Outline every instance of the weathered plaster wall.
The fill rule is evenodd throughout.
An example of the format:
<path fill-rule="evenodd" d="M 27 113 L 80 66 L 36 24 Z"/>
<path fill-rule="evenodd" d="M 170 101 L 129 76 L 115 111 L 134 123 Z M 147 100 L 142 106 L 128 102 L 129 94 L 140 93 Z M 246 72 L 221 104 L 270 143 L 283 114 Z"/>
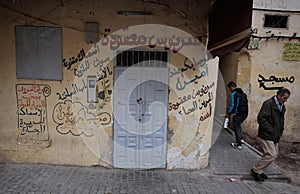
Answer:
<path fill-rule="evenodd" d="M 299 1 L 297 0 L 254 0 L 253 3 L 253 8 L 263 9 L 276 10 L 282 10 L 287 11 L 285 10 L 294 11 L 299 11 Z"/>
<path fill-rule="evenodd" d="M 137 0 L 134 6 L 123 1 L 67 1 L 0 1 L 0 41 L 3 45 L 0 49 L 1 66 L 0 81 L 1 112 L 0 117 L 0 157 L 3 159 L 22 162 L 29 162 L 78 165 L 100 165 L 111 167 L 113 146 L 112 139 L 113 130 L 112 125 L 113 109 L 112 105 L 113 93 L 113 72 L 114 60 L 110 55 L 93 56 L 92 52 L 101 53 L 99 48 L 85 42 L 84 24 L 88 21 L 94 21 L 99 23 L 99 39 L 122 28 L 125 32 L 132 25 L 151 23 L 157 23 L 175 26 L 196 36 L 200 36 L 205 45 L 207 38 L 207 16 L 210 1 L 193 2 L 166 1 L 162 3 L 143 3 Z M 180 69 L 185 68 L 188 82 L 194 79 L 193 84 L 197 91 L 192 89 L 171 91 L 169 99 L 168 168 L 198 168 L 207 166 L 212 124 L 211 119 L 214 112 L 215 79 L 217 70 L 213 67 L 209 69 L 198 54 L 200 50 L 187 54 L 188 62 L 181 54 L 171 53 L 170 60 L 171 64 Z M 63 81 L 16 79 L 16 59 L 14 25 L 26 25 L 24 24 L 37 26 L 62 26 L 62 36 L 63 58 L 66 60 L 62 62 L 63 74 Z M 81 99 L 86 99 L 87 85 L 85 76 L 90 73 L 97 74 L 98 100 L 93 108 Z M 115 13 L 120 10 L 142 10 L 146 8 L 155 14 L 151 16 L 121 16 Z M 88 61 L 97 63 L 97 68 L 90 70 L 85 67 L 85 61 L 70 63 L 72 57 L 82 56 L 83 51 L 88 57 Z M 174 76 L 177 69 L 170 69 L 170 83 L 174 89 L 178 81 L 178 75 Z M 209 73 L 206 80 L 198 83 L 195 75 L 204 77 Z M 33 128 L 40 127 L 41 131 L 30 131 L 28 126 L 33 124 Z M 180 103 L 179 108 L 171 108 L 171 103 L 176 105 L 176 101 Z M 200 68 L 193 69 L 192 64 Z M 192 113 L 196 105 L 198 110 Z M 183 128 L 179 124 L 185 121 Z M 193 55 L 198 57 L 193 61 Z M 28 127 L 24 131 L 24 126 Z"/>
<path fill-rule="evenodd" d="M 249 92 L 249 97 L 250 113 L 248 118 L 245 122 L 245 131 L 252 135 L 256 135 L 257 131 L 257 123 L 256 118 L 261 106 L 262 102 L 268 98 L 276 94 L 277 89 L 272 89 L 272 87 L 287 87 L 292 93 L 287 103 L 285 104 L 287 109 L 285 123 L 285 131 L 283 135 L 283 140 L 297 142 L 300 140 L 299 127 L 299 122 L 298 117 L 300 108 L 298 104 L 299 100 L 299 88 L 296 80 L 299 79 L 300 73 L 299 61 L 283 61 L 282 59 L 284 43 L 287 41 L 267 40 L 262 40 L 260 44 L 260 49 L 258 50 L 249 51 L 252 66 L 251 67 L 251 75 L 250 82 L 245 82 L 241 81 L 237 83 L 240 85 L 244 85 Z M 277 81 L 272 81 L 272 76 L 282 79 Z M 260 84 L 265 80 L 264 86 Z"/>
<path fill-rule="evenodd" d="M 201 60 L 192 61 L 184 60 L 184 67 L 190 66 L 186 74 L 188 78 L 184 78 L 179 74 L 174 72 L 178 72 L 178 68 L 170 68 L 170 84 L 173 89 L 170 93 L 169 108 L 169 130 L 168 139 L 169 143 L 168 148 L 168 168 L 183 168 L 192 169 L 207 166 L 208 162 L 209 150 L 211 143 L 214 109 L 215 105 L 217 81 L 217 69 L 218 59 L 208 62 Z M 178 80 L 182 78 L 181 83 L 193 80 L 197 71 L 199 72 L 198 75 L 210 75 L 203 78 L 206 80 L 200 80 L 194 83 L 195 85 L 184 88 L 181 88 Z M 200 70 L 195 69 L 194 67 L 198 67 Z"/>
<path fill-rule="evenodd" d="M 64 71 L 64 81 L 58 81 L 33 80 L 21 79 L 16 79 L 16 70 L 14 36 L 14 23 L 6 24 L 1 21 L 1 41 L 5 46 L 1 47 L 1 56 L 3 59 L 1 75 L 1 101 L 2 99 L 1 107 L 3 111 L 1 115 L 1 135 L 0 142 L 1 158 L 9 160 L 27 162 L 66 164 L 77 164 L 82 165 L 97 164 L 98 160 L 84 144 L 80 137 L 76 137 L 70 134 L 61 134 L 57 128 L 58 125 L 53 118 L 55 115 L 53 112 L 55 107 L 61 102 L 58 98 L 57 93 L 64 91 L 66 87 L 71 91 L 71 85 L 74 79 L 73 72 L 69 71 Z M 74 49 L 76 53 L 77 48 L 88 47 L 84 42 L 84 33 L 71 32 L 67 30 L 63 32 L 63 40 L 70 43 L 71 48 L 67 46 L 64 48 L 64 52 L 70 52 Z M 43 131 L 39 133 L 27 133 L 17 126 L 24 126 L 24 123 L 40 122 L 42 116 L 42 125 Z M 65 116 L 63 122 L 68 122 Z M 33 125 L 33 128 L 40 126 Z M 29 115 L 31 112 L 33 115 Z M 42 113 L 39 112 L 41 109 Z"/>
<path fill-rule="evenodd" d="M 227 84 L 231 81 L 236 81 L 237 77 L 237 68 L 238 70 L 237 64 L 238 66 L 237 62 L 239 57 L 239 53 L 233 52 L 229 54 L 221 57 L 220 56 L 220 61 L 219 68 L 224 82 L 223 84 L 225 88 L 227 95 L 227 107 L 229 107 L 230 103 L 230 92 L 228 89 Z M 225 112 L 227 110 L 224 110 L 224 114 Z"/>
<path fill-rule="evenodd" d="M 300 91 L 298 81 L 300 74 L 300 64 L 299 55 L 300 45 L 298 40 L 292 37 L 294 33 L 298 33 L 294 36 L 299 37 L 300 26 L 298 21 L 300 20 L 300 14 L 293 12 L 255 11 L 253 13 L 252 27 L 257 30 L 255 36 L 262 37 L 255 40 L 255 48 L 245 50 L 240 52 L 238 64 L 237 81 L 238 85 L 247 91 L 249 96 L 249 105 L 250 112 L 248 117 L 244 124 L 244 130 L 253 137 L 257 134 L 258 125 L 256 119 L 258 113 L 263 101 L 276 94 L 278 87 L 286 87 L 290 90 L 292 94 L 286 105 L 287 109 L 285 123 L 285 131 L 281 140 L 295 142 L 300 142 L 300 136 L 299 129 L 300 125 L 298 117 L 300 108 L 298 104 Z M 289 15 L 288 28 L 269 28 L 263 27 L 265 14 L 276 15 Z M 294 46 L 287 46 L 286 43 L 290 43 Z M 289 56 L 284 53 L 290 52 Z M 283 38 L 283 36 L 289 37 L 291 38 Z M 275 38 L 272 38 L 272 33 Z M 265 38 L 269 36 L 271 38 Z"/>
<path fill-rule="evenodd" d="M 229 55 L 220 57 L 220 70 L 223 76 L 225 85 L 231 80 L 236 81 L 238 86 L 244 90 L 248 96 L 249 102 L 249 115 L 243 124 L 243 130 L 253 138 L 257 135 L 258 124 L 256 118 L 263 102 L 267 99 L 276 94 L 278 87 L 286 87 L 290 90 L 292 94 L 286 105 L 287 109 L 285 123 L 285 131 L 282 138 L 283 141 L 300 142 L 300 136 L 299 129 L 300 125 L 298 117 L 299 117 L 299 85 L 297 80 L 300 78 L 300 60 L 299 53 L 300 49 L 299 38 L 300 27 L 299 23 L 300 17 L 299 11 L 300 7 L 299 1 L 295 0 L 279 0 L 271 1 L 255 0 L 253 5 L 252 22 L 252 28 L 254 32 L 253 36 L 250 42 L 250 46 L 239 52 L 234 52 Z M 276 28 L 264 27 L 265 15 L 273 15 L 288 16 L 287 28 Z M 229 95 L 229 90 L 226 95 Z"/>

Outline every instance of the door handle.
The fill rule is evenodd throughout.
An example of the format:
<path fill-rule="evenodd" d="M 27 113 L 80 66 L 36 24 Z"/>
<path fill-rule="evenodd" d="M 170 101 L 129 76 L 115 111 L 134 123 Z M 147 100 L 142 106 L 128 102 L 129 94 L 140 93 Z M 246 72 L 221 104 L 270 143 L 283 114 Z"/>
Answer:
<path fill-rule="evenodd" d="M 142 104 L 142 98 L 138 98 L 137 101 L 138 104 Z"/>

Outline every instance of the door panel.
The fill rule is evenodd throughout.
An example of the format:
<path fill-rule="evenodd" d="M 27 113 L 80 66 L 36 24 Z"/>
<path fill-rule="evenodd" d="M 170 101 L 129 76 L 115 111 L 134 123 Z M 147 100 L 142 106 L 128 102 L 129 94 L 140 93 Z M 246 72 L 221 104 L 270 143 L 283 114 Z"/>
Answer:
<path fill-rule="evenodd" d="M 137 151 L 139 148 L 139 140 L 137 134 L 132 131 L 138 131 L 136 123 L 131 121 L 137 119 L 138 113 L 137 115 L 138 109 L 136 103 L 133 99 L 129 99 L 129 93 L 132 89 L 132 84 L 139 81 L 139 76 L 137 70 L 130 71 L 126 71 L 125 72 L 126 68 L 119 68 L 115 70 L 115 81 L 120 78 L 116 85 L 115 83 L 117 89 L 115 93 L 114 102 L 114 163 L 115 167 L 124 168 L 135 168 L 138 164 L 138 155 Z M 134 92 L 130 93 L 135 97 L 139 95 Z M 121 74 L 125 74 L 122 77 Z"/>

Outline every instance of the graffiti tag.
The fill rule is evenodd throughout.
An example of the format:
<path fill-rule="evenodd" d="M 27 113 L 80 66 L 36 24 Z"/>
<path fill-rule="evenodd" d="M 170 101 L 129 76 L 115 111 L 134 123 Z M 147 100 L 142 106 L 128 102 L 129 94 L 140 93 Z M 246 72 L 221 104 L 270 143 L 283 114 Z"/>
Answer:
<path fill-rule="evenodd" d="M 74 136 L 80 136 L 82 135 L 88 137 L 92 137 L 96 131 L 101 129 L 101 125 L 107 125 L 111 123 L 111 115 L 106 112 L 102 112 L 95 115 L 89 112 L 87 107 L 80 102 L 73 102 L 67 99 L 66 101 L 58 103 L 54 108 L 52 113 L 52 117 L 55 123 L 57 124 L 56 129 L 58 133 L 63 134 L 71 134 Z"/>
<path fill-rule="evenodd" d="M 131 34 L 127 36 L 113 35 L 107 35 L 101 42 L 101 46 L 105 46 L 109 45 L 111 50 L 115 50 L 120 48 L 120 46 L 138 46 L 149 45 L 150 48 L 155 48 L 153 47 L 159 46 L 163 47 L 166 49 L 172 49 L 178 52 L 180 50 L 184 47 L 187 46 L 198 46 L 201 44 L 198 40 L 197 38 L 191 37 L 176 37 L 176 35 L 172 35 L 171 37 L 155 37 L 155 35 L 150 36 L 152 37 L 147 37 L 143 35 L 138 35 L 134 33 Z"/>
<path fill-rule="evenodd" d="M 276 83 L 284 83 L 282 82 L 293 83 L 295 81 L 295 77 L 294 76 L 277 78 L 276 76 L 272 75 L 268 78 L 266 78 L 260 74 L 257 76 L 259 76 L 258 80 L 259 84 L 259 88 L 263 88 L 265 90 L 277 90 L 283 87 L 284 86 L 277 86 L 269 87 L 271 86 L 266 86 L 266 83 L 271 83 L 273 85 Z"/>

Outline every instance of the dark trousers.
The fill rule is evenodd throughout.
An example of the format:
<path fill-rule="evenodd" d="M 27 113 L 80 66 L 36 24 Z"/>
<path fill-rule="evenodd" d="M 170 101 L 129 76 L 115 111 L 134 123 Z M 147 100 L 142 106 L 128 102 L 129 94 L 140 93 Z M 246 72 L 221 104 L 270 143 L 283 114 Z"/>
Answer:
<path fill-rule="evenodd" d="M 241 126 L 242 122 L 247 118 L 248 114 L 238 114 L 233 116 L 233 125 L 235 133 L 236 141 L 237 144 L 240 145 L 241 145 L 241 139 L 243 139 L 243 134 Z"/>

